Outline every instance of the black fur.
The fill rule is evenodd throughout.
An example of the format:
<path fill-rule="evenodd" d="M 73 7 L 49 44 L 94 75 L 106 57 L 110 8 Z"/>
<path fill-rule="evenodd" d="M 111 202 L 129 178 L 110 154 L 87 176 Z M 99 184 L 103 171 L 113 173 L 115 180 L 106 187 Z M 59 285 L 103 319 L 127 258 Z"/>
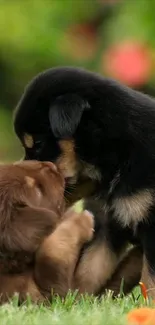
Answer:
<path fill-rule="evenodd" d="M 94 165 L 100 172 L 102 176 L 98 187 L 97 194 L 104 199 L 111 212 L 111 219 L 115 218 L 111 207 L 116 198 L 121 198 L 130 197 L 140 191 L 145 190 L 154 194 L 155 190 L 155 100 L 148 96 L 124 86 L 115 81 L 81 69 L 65 67 L 61 68 L 50 69 L 38 75 L 27 87 L 18 105 L 15 115 L 14 123 L 15 131 L 21 141 L 25 132 L 33 134 L 35 140 L 35 146 L 31 149 L 26 149 L 26 159 L 50 160 L 55 161 L 60 154 L 60 149 L 58 143 L 59 139 L 73 138 L 75 143 L 75 149 L 78 159 Z M 155 202 L 154 202 L 146 222 L 140 222 L 136 229 L 136 236 L 142 246 L 150 268 L 155 278 L 155 244 L 154 240 L 155 228 Z M 127 225 L 133 231 L 132 222 Z M 115 179 L 113 187 L 110 186 Z M 115 177 L 119 172 L 119 178 Z"/>

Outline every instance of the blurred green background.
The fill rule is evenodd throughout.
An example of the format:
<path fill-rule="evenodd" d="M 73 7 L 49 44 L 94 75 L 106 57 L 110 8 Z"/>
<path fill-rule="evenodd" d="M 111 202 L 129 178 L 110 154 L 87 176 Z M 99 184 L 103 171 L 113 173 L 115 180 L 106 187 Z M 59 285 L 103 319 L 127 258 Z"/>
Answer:
<path fill-rule="evenodd" d="M 28 81 L 39 72 L 50 67 L 64 65 L 72 65 L 84 67 L 119 80 L 123 83 L 155 96 L 155 0 L 22 0 L 18 1 L 14 0 L 0 0 L 0 161 L 11 161 L 21 158 L 22 154 L 22 149 L 14 134 L 12 124 L 12 113 Z"/>

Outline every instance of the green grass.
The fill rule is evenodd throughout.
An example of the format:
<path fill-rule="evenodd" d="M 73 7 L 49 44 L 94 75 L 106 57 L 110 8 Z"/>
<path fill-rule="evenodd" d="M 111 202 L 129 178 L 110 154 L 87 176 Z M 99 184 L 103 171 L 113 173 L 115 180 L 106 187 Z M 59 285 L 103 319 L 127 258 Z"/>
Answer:
<path fill-rule="evenodd" d="M 62 302 L 58 297 L 52 302 L 50 307 L 38 306 L 33 305 L 29 302 L 20 307 L 17 307 L 17 300 L 16 298 L 9 304 L 0 307 L 0 325 L 44 325 L 100 325 L 123 325 L 127 324 L 126 318 L 126 314 L 132 309 L 146 305 L 144 298 L 140 294 L 139 288 L 136 288 L 133 294 L 126 297 L 115 299 L 117 300 L 112 300 L 110 292 L 99 301 L 98 299 L 91 297 L 86 296 L 81 298 L 80 301 L 76 302 L 74 294 L 68 294 L 67 298 Z"/>

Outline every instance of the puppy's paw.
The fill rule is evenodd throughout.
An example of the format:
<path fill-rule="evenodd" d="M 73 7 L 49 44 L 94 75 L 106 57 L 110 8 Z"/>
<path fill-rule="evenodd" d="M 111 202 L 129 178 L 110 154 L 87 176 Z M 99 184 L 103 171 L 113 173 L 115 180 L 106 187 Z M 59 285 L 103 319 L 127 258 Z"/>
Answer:
<path fill-rule="evenodd" d="M 77 218 L 76 222 L 77 222 L 80 229 L 81 240 L 85 242 L 88 241 L 89 241 L 93 238 L 94 230 L 94 218 L 93 214 L 86 210 L 82 212 L 78 214 L 77 213 Z"/>
<path fill-rule="evenodd" d="M 91 240 L 93 238 L 94 230 L 94 217 L 92 213 L 86 210 L 84 211 L 78 212 L 77 213 L 73 207 L 69 209 L 68 209 L 65 214 L 64 213 L 63 219 L 68 228 L 70 228 L 74 234 L 74 228 L 77 234 L 78 232 L 78 238 L 84 243 Z"/>

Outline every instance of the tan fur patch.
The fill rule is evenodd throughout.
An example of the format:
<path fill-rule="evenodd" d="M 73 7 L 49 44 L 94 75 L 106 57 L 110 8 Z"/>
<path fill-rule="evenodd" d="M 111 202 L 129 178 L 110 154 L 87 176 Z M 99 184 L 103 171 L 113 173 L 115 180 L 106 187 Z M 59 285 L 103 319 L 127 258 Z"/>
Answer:
<path fill-rule="evenodd" d="M 75 177 L 75 181 L 73 178 L 73 183 L 76 182 L 76 177 L 79 171 L 82 172 L 82 175 L 89 178 L 93 180 L 101 180 L 101 174 L 93 165 L 80 161 L 77 160 L 74 148 L 74 144 L 73 140 L 62 140 L 58 142 L 61 149 L 62 153 L 60 157 L 58 159 L 56 163 L 59 168 L 62 172 L 65 178 L 66 177 Z"/>
<path fill-rule="evenodd" d="M 30 188 L 33 188 L 35 185 L 35 179 L 31 177 L 27 176 L 25 176 L 25 180 L 27 184 Z"/>
<path fill-rule="evenodd" d="M 33 148 L 34 144 L 34 141 L 32 135 L 26 134 L 24 134 L 24 138 L 23 138 L 25 146 L 25 147 L 29 148 Z"/>
<path fill-rule="evenodd" d="M 80 294 L 85 292 L 89 294 L 93 294 L 97 293 L 99 289 L 103 286 L 112 275 L 116 267 L 119 262 L 119 260 L 115 254 L 110 250 L 107 244 L 102 242 L 102 245 L 101 243 L 97 243 L 93 245 L 92 245 L 86 250 L 85 250 L 80 262 L 78 266 L 76 271 L 75 276 L 73 287 L 73 289 L 79 289 Z"/>
<path fill-rule="evenodd" d="M 136 194 L 127 197 L 118 198 L 114 200 L 112 205 L 112 209 L 114 209 L 115 216 L 123 226 L 128 226 L 131 222 L 135 226 L 141 221 L 142 221 L 147 217 L 149 210 L 152 205 L 154 200 L 153 198 L 153 194 L 148 190 L 144 190 Z"/>
<path fill-rule="evenodd" d="M 59 168 L 65 177 L 72 177 L 76 176 L 78 169 L 78 164 L 74 148 L 74 142 L 71 140 L 62 140 L 58 142 L 62 152 L 56 163 L 56 164 Z"/>

